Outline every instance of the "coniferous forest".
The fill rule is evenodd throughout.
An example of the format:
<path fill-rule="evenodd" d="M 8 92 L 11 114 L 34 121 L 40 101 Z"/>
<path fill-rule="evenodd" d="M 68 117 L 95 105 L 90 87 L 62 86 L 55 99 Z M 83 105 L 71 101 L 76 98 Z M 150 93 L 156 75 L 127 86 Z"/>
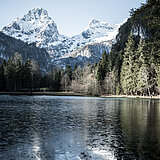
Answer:
<path fill-rule="evenodd" d="M 24 61 L 20 54 L 21 53 L 16 53 L 6 61 L 3 61 L 0 66 L 0 87 L 1 91 L 39 91 L 43 90 L 56 91 L 72 91 L 89 95 L 98 96 L 103 94 L 108 95 L 117 95 L 121 94 L 132 95 L 157 95 L 160 91 L 160 0 L 148 0 L 147 4 L 142 4 L 140 8 L 136 9 L 131 9 L 130 13 L 131 15 L 127 22 L 122 25 L 116 38 L 116 43 L 112 47 L 112 51 L 108 54 L 104 51 L 101 58 L 98 63 L 92 64 L 87 63 L 84 67 L 75 65 L 74 68 L 68 65 L 63 69 L 55 67 L 48 72 L 47 73 L 41 72 L 39 64 L 37 62 L 30 60 Z"/>

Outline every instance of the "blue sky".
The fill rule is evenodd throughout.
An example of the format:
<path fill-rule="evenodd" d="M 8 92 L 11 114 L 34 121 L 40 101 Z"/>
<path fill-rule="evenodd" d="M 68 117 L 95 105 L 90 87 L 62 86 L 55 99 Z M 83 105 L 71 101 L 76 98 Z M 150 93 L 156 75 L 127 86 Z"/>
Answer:
<path fill-rule="evenodd" d="M 129 10 L 132 8 L 136 8 L 140 7 L 141 3 L 145 3 L 147 1 L 145 0 L 1 0 L 0 5 L 0 30 L 4 26 L 8 24 L 18 17 L 22 17 L 25 14 L 31 9 L 37 7 L 41 7 L 47 10 L 49 14 L 50 17 L 54 20 L 58 27 L 60 34 L 63 34 L 69 36 L 79 34 L 87 25 L 90 19 L 96 19 L 101 21 L 105 21 L 109 22 L 113 24 L 119 23 L 129 16 Z"/>

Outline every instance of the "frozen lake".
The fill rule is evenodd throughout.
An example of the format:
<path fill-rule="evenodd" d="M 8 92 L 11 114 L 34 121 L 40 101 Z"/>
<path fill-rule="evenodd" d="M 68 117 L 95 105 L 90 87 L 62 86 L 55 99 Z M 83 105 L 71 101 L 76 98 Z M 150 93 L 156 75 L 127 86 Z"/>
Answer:
<path fill-rule="evenodd" d="M 46 96 L 0 96 L 0 160 L 122 160 L 149 160 L 153 159 L 155 160 L 160 158 L 160 100 L 138 99 L 106 98 L 70 97 L 72 96 L 65 97 Z"/>

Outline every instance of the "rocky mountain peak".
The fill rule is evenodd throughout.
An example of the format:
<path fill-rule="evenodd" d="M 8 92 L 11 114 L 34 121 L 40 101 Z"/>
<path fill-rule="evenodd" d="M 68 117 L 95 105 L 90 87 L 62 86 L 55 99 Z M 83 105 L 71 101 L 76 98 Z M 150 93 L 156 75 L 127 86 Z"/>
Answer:
<path fill-rule="evenodd" d="M 90 19 L 87 29 L 101 29 L 99 28 L 110 30 L 114 29 L 115 26 L 107 22 L 100 22 L 99 20 L 93 19 L 91 21 Z"/>
<path fill-rule="evenodd" d="M 89 26 L 99 25 L 100 23 L 101 22 L 95 19 L 91 19 L 89 22 Z"/>
<path fill-rule="evenodd" d="M 31 43 L 37 43 L 38 41 L 38 46 L 44 45 L 48 43 L 53 43 L 51 42 L 57 41 L 59 34 L 57 27 L 57 26 L 53 20 L 48 16 L 48 12 L 45 9 L 41 8 L 35 8 L 31 10 L 21 18 L 18 18 L 13 21 L 13 22 L 6 26 L 2 29 L 3 33 L 26 42 Z"/>
<path fill-rule="evenodd" d="M 48 15 L 48 13 L 45 9 L 41 8 L 34 8 L 32 9 L 25 15 L 24 16 L 22 19 L 22 20 L 26 21 L 39 20 L 37 19 L 42 20 L 46 20 L 51 19 Z"/>

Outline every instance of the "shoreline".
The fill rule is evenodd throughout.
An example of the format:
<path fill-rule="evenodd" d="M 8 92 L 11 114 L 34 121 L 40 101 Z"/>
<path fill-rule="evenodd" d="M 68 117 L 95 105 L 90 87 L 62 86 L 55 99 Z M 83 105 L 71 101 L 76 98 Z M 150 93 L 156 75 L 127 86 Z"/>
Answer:
<path fill-rule="evenodd" d="M 108 95 L 94 96 L 86 95 L 81 93 L 69 92 L 57 92 L 45 91 L 43 92 L 0 92 L 0 95 L 25 95 L 32 96 L 41 95 L 56 96 L 76 96 L 91 97 L 109 98 L 133 98 L 148 99 L 160 99 L 160 95 L 154 96 L 150 97 L 152 96 L 142 96 L 132 95 L 134 96 L 128 95 Z"/>
<path fill-rule="evenodd" d="M 131 95 L 102 95 L 99 97 L 106 98 L 134 98 L 147 99 L 160 99 L 160 95 L 154 96 L 145 96 Z"/>
<path fill-rule="evenodd" d="M 32 96 L 39 95 L 43 95 L 58 96 L 86 96 L 84 94 L 71 92 L 51 92 L 47 91 L 49 92 L 0 92 L 0 95 L 25 95 Z"/>

